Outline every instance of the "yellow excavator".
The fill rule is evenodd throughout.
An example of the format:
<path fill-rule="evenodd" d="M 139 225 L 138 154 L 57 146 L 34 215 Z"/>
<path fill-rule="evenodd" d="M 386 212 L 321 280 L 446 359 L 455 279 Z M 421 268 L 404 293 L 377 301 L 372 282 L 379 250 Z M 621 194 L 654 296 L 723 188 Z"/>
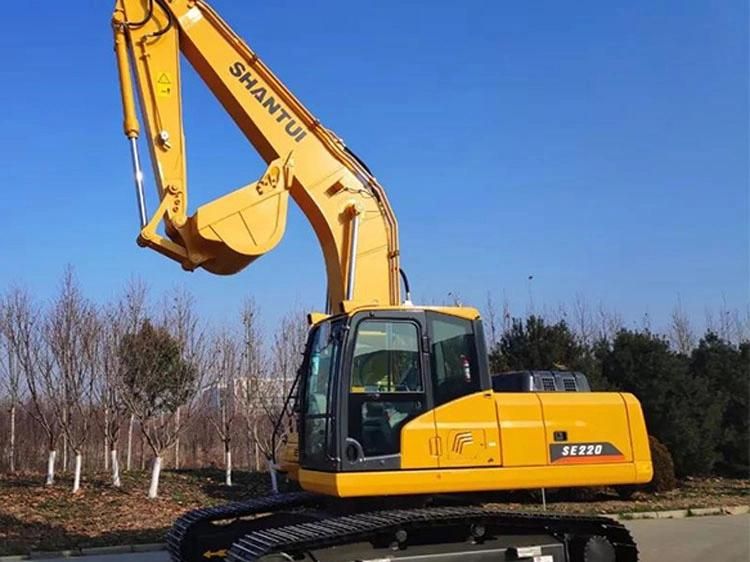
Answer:
<path fill-rule="evenodd" d="M 219 557 L 234 562 L 265 560 L 356 561 L 441 561 L 630 562 L 639 559 L 636 546 L 624 526 L 608 518 L 503 511 L 487 506 L 487 494 L 495 491 L 646 483 L 653 477 L 647 434 L 640 404 L 631 394 L 589 392 L 581 377 L 568 373 L 490 375 L 480 315 L 474 308 L 418 306 L 410 302 L 407 279 L 400 270 L 397 222 L 385 192 L 365 164 L 302 105 L 255 53 L 204 0 L 117 0 L 112 21 L 124 116 L 124 131 L 130 143 L 141 228 L 138 243 L 180 263 L 185 270 L 203 269 L 219 275 L 235 274 L 275 247 L 283 237 L 290 196 L 311 223 L 324 255 L 328 286 L 325 312 L 311 314 L 306 352 L 287 406 L 294 413 L 296 435 L 289 440 L 280 465 L 300 489 L 223 506 L 196 510 L 178 519 L 167 538 L 172 559 L 195 562 Z M 202 206 L 189 216 L 181 96 L 180 52 L 188 61 L 268 165 L 260 179 Z M 154 214 L 147 213 L 139 144 L 139 104 L 160 202 Z"/>

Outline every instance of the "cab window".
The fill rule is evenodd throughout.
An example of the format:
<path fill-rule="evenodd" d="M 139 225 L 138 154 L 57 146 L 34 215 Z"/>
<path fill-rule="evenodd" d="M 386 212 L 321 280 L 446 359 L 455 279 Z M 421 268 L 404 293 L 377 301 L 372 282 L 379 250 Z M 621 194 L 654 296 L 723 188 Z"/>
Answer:
<path fill-rule="evenodd" d="M 351 392 L 378 392 L 382 393 L 401 392 L 423 392 L 423 387 L 420 370 L 419 355 L 418 327 L 410 322 L 387 322 L 375 320 L 365 320 L 358 325 L 354 352 L 351 385 Z"/>
<path fill-rule="evenodd" d="M 336 372 L 339 359 L 339 352 L 344 330 L 344 323 L 340 321 L 324 323 L 315 328 L 308 343 L 307 360 L 305 365 L 303 397 L 304 426 L 302 451 L 305 462 L 309 465 L 326 462 L 328 458 L 334 456 L 334 442 L 332 422 L 334 418 L 332 400 L 335 388 Z"/>
<path fill-rule="evenodd" d="M 437 406 L 466 395 L 477 392 L 481 389 L 481 385 L 475 338 L 472 321 L 435 313 L 429 313 L 428 318 L 428 323 L 430 327 L 432 343 L 431 356 L 431 365 L 435 404 Z"/>
<path fill-rule="evenodd" d="M 411 321 L 367 319 L 359 323 L 356 330 L 353 355 L 349 399 L 348 435 L 350 444 L 345 453 L 348 461 L 399 454 L 401 430 L 405 424 L 425 410 L 426 406 L 420 358 L 420 346 L 421 338 L 419 326 Z"/>

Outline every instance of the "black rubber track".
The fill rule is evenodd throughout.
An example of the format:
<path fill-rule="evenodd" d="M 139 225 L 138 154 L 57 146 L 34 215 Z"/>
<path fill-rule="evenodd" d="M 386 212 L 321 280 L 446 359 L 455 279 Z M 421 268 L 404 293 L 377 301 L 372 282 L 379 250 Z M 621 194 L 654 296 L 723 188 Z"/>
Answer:
<path fill-rule="evenodd" d="M 592 537 L 605 537 L 615 548 L 617 562 L 638 562 L 638 552 L 630 533 L 623 525 L 609 518 L 535 513 L 511 512 L 479 507 L 435 507 L 403 510 L 398 509 L 326 518 L 313 522 L 308 522 L 252 532 L 233 544 L 226 559 L 230 562 L 256 562 L 264 556 L 281 553 L 301 553 L 349 544 L 374 541 L 384 534 L 404 530 L 408 533 L 417 529 L 434 529 L 437 544 L 441 538 L 441 530 L 452 527 L 464 526 L 468 529 L 472 524 L 481 523 L 496 532 L 500 530 L 509 534 L 548 534 L 566 543 L 570 551 L 574 551 L 576 542 L 585 541 Z"/>
<path fill-rule="evenodd" d="M 187 513 L 176 520 L 166 537 L 166 545 L 171 558 L 175 562 L 181 562 L 192 557 L 196 553 L 185 552 L 194 542 L 192 535 L 206 524 L 264 513 L 296 508 L 315 503 L 320 496 L 305 492 L 296 492 L 294 493 L 282 494 L 267 496 L 243 502 L 236 502 L 219 506 L 194 510 Z"/>

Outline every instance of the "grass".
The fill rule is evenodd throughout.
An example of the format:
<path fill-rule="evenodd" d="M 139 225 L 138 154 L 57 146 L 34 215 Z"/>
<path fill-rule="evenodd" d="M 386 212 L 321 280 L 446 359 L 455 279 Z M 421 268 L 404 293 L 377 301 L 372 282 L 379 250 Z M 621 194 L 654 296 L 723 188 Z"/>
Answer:
<path fill-rule="evenodd" d="M 235 486 L 229 488 L 223 485 L 223 472 L 217 469 L 166 471 L 161 475 L 160 498 L 151 501 L 146 498 L 149 474 L 145 472 L 133 472 L 124 474 L 122 489 L 112 489 L 105 473 L 84 478 L 81 492 L 73 496 L 70 492 L 72 479 L 64 477 L 51 487 L 44 486 L 42 474 L 0 475 L 0 555 L 27 554 L 33 551 L 75 550 L 90 547 L 161 542 L 165 533 L 175 518 L 190 509 L 254 497 L 268 493 L 269 482 L 268 475 L 241 471 L 234 474 Z M 614 513 L 749 504 L 750 500 L 750 480 L 712 479 L 686 479 L 678 490 L 662 494 L 636 493 L 630 501 L 620 500 L 611 490 L 601 489 L 582 491 L 565 490 L 547 492 L 548 509 L 568 513 Z M 507 509 L 534 510 L 542 509 L 539 492 L 510 492 L 486 495 L 487 502 Z"/>

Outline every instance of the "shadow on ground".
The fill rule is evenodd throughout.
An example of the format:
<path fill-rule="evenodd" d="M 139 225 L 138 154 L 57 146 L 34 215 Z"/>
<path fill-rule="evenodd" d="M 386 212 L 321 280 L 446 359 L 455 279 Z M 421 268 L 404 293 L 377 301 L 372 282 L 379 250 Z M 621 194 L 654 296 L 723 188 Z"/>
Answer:
<path fill-rule="evenodd" d="M 0 555 L 28 555 L 34 552 L 46 552 L 66 550 L 74 551 L 84 548 L 125 544 L 149 543 L 162 542 L 167 529 L 163 528 L 142 530 L 103 532 L 95 537 L 84 536 L 69 532 L 61 526 L 39 522 L 27 522 L 6 514 L 0 514 Z"/>

